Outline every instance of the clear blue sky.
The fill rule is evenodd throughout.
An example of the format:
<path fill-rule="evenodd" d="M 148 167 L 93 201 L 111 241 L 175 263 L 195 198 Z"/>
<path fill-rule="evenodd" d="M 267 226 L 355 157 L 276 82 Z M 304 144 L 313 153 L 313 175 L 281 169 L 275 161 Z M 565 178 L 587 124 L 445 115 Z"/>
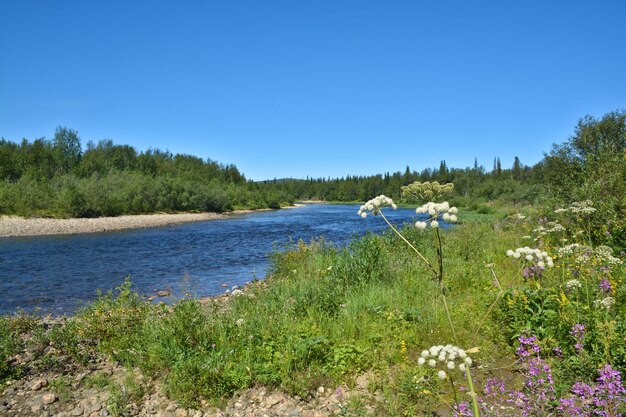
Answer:
<path fill-rule="evenodd" d="M 144 150 L 152 146 L 235 164 L 251 179 L 361 175 L 437 166 L 443 158 L 451 168 L 472 166 L 475 158 L 490 170 L 495 155 L 508 167 L 516 154 L 526 165 L 538 162 L 554 142 L 563 142 L 571 134 L 578 119 L 587 114 L 597 116 L 626 106 L 626 1 L 261 1 L 124 1 L 0 0 L 0 136 L 16 141 L 52 135 L 59 124 L 78 130 L 83 142 L 106 138 Z"/>

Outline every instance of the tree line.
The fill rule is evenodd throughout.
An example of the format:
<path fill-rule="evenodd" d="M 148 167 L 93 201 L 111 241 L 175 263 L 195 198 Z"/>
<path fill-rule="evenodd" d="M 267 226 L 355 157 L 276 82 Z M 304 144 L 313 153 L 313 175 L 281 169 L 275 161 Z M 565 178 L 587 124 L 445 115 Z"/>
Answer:
<path fill-rule="evenodd" d="M 194 156 L 153 149 L 140 152 L 128 145 L 115 145 L 112 140 L 102 140 L 96 144 L 90 141 L 83 152 L 77 131 L 64 127 L 58 127 L 51 141 L 43 138 L 15 143 L 4 139 L 0 139 L 0 213 L 30 216 L 77 217 L 109 216 L 158 212 L 211 211 L 223 212 L 237 208 L 250 208 L 279 207 L 281 203 L 292 203 L 289 197 L 270 190 L 259 190 L 247 181 L 244 175 L 232 164 L 226 165 Z"/>
<path fill-rule="evenodd" d="M 626 245 L 626 120 L 626 111 L 609 112 L 599 119 L 589 116 L 580 119 L 572 134 L 563 144 L 555 144 L 539 163 L 529 166 L 515 157 L 510 168 L 503 168 L 499 157 L 494 158 L 492 169 L 488 170 L 476 160 L 471 168 L 449 168 L 444 160 L 436 167 L 415 171 L 408 167 L 403 171 L 366 176 L 350 176 L 334 179 L 289 179 L 254 182 L 247 180 L 234 164 L 226 165 L 194 156 L 153 149 L 141 152 L 128 145 L 115 145 L 110 139 L 88 144 L 83 152 L 77 131 L 63 127 L 58 127 L 52 140 L 41 138 L 30 142 L 25 139 L 20 144 L 0 139 L 0 213 L 31 216 L 80 217 L 158 212 L 197 211 L 227 211 L 236 208 L 276 208 L 296 200 L 347 201 L 362 202 L 382 193 L 399 201 L 401 187 L 417 181 L 435 181 L 454 184 L 453 203 L 461 207 L 476 207 L 488 201 L 500 200 L 510 204 L 538 204 L 554 207 L 574 201 L 591 200 L 605 213 L 609 213 L 610 232 L 606 225 L 596 225 L 598 230 L 613 234 Z"/>

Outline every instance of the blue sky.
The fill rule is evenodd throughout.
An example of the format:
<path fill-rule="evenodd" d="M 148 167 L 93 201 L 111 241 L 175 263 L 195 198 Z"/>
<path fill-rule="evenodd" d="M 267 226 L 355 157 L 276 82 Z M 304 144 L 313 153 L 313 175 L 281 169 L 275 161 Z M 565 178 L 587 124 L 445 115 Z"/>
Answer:
<path fill-rule="evenodd" d="M 62 1 L 0 0 L 0 136 L 15 141 L 52 135 L 59 124 L 78 130 L 83 141 L 110 138 L 116 143 L 130 144 L 141 150 L 154 147 L 235 164 L 251 179 L 361 175 L 437 166 L 443 158 L 450 167 L 472 166 L 475 158 L 490 170 L 495 155 L 508 167 L 516 154 L 526 165 L 538 162 L 553 143 L 566 141 L 578 119 L 587 114 L 595 116 L 626 107 L 626 2 L 622 1 L 309 1 Z"/>

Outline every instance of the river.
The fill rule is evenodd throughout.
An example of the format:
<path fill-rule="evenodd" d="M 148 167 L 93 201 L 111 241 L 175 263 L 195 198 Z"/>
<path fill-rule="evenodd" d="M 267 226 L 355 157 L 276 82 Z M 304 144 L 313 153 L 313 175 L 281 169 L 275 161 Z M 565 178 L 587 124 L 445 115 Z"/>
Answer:
<path fill-rule="evenodd" d="M 14 313 L 20 309 L 29 312 L 58 315 L 71 313 L 85 303 L 95 298 L 97 288 L 107 292 L 124 282 L 125 277 L 130 276 L 135 290 L 146 295 L 154 295 L 158 289 L 172 292 L 169 301 L 186 293 L 197 296 L 214 295 L 224 292 L 225 286 L 241 285 L 251 280 L 264 278 L 270 265 L 269 254 L 301 239 L 307 242 L 320 237 L 337 245 L 345 245 L 352 237 L 365 234 L 367 230 L 378 233 L 387 228 L 383 220 L 372 216 L 362 219 L 356 215 L 359 206 L 313 204 L 293 209 L 245 214 L 222 220 L 214 220 L 155 228 L 93 234 L 12 238 L 0 238 L 0 314 Z M 396 224 L 415 220 L 415 211 L 409 209 L 387 210 L 386 215 Z"/>

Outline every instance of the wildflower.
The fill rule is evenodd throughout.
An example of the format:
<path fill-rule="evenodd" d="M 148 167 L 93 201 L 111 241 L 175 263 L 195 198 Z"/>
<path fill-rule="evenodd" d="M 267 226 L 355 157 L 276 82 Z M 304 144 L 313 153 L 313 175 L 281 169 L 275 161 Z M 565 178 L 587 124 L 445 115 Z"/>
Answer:
<path fill-rule="evenodd" d="M 392 199 L 383 195 L 380 195 L 370 200 L 361 206 L 357 213 L 360 217 L 365 218 L 367 217 L 367 211 L 370 211 L 375 216 L 379 214 L 381 209 L 386 206 L 391 206 L 394 210 L 397 209 L 397 205 L 393 201 Z"/>
<path fill-rule="evenodd" d="M 576 288 L 581 288 L 582 286 L 582 285 L 579 280 L 575 279 L 574 279 L 567 281 L 565 285 L 567 290 L 571 290 L 570 291 Z"/>
<path fill-rule="evenodd" d="M 437 374 L 440 379 L 445 379 L 447 375 L 445 371 L 441 370 L 437 372 Z"/>
<path fill-rule="evenodd" d="M 593 213 L 597 210 L 592 207 L 594 203 L 590 200 L 584 200 L 586 201 L 576 202 L 572 203 L 570 207 L 566 208 L 559 208 L 554 211 L 557 214 L 570 212 L 576 214 L 589 214 Z"/>
<path fill-rule="evenodd" d="M 570 334 L 573 336 L 576 341 L 575 348 L 577 352 L 580 352 L 583 348 L 583 340 L 585 333 L 585 326 L 581 324 L 574 324 L 571 329 Z"/>
<path fill-rule="evenodd" d="M 242 318 L 238 318 L 240 319 L 236 320 L 235 324 L 238 326 L 240 326 L 244 323 L 244 319 Z"/>
<path fill-rule="evenodd" d="M 600 291 L 601 290 L 604 294 L 608 294 L 612 292 L 612 286 L 609 280 L 605 278 L 604 279 L 603 278 L 599 284 Z"/>
<path fill-rule="evenodd" d="M 415 182 L 406 186 L 402 186 L 402 197 L 415 199 L 424 201 L 433 200 L 446 194 L 451 192 L 454 187 L 452 183 L 442 184 L 436 181 L 431 182 Z"/>
<path fill-rule="evenodd" d="M 420 358 L 418 358 L 418 365 L 423 366 L 426 362 L 431 367 L 435 368 L 439 364 L 444 369 L 451 371 L 457 368 L 462 372 L 465 372 L 467 366 L 471 366 L 472 362 L 465 350 L 452 345 L 448 345 L 444 346 L 440 345 L 436 345 L 426 350 L 422 351 Z M 441 372 L 445 372 L 443 369 Z"/>
<path fill-rule="evenodd" d="M 518 339 L 520 346 L 516 349 L 516 354 L 522 358 L 526 358 L 540 353 L 540 348 L 537 342 L 537 338 L 534 336 L 529 336 L 521 335 Z"/>
<path fill-rule="evenodd" d="M 613 257 L 613 249 L 605 245 L 601 245 L 595 248 L 594 253 L 599 260 L 606 263 L 610 265 L 617 265 L 623 263 L 620 259 Z"/>
<path fill-rule="evenodd" d="M 554 266 L 554 261 L 548 254 L 548 253 L 537 248 L 531 248 L 527 247 L 521 247 L 514 250 L 507 250 L 506 255 L 515 259 L 519 259 L 523 257 L 524 260 L 528 262 L 533 262 L 536 264 L 525 270 L 525 276 L 539 276 L 546 267 L 550 268 Z"/>
<path fill-rule="evenodd" d="M 598 308 L 602 308 L 608 310 L 615 304 L 615 299 L 612 297 L 608 296 L 601 300 L 598 300 L 594 301 L 594 306 Z"/>
<path fill-rule="evenodd" d="M 429 202 L 417 208 L 416 209 L 416 214 L 428 214 L 428 220 L 424 221 L 419 221 L 415 223 L 416 228 L 421 229 L 425 229 L 429 223 L 432 228 L 439 228 L 439 219 L 452 223 L 459 221 L 456 215 L 459 210 L 455 207 L 450 207 L 448 202 L 439 203 Z"/>

